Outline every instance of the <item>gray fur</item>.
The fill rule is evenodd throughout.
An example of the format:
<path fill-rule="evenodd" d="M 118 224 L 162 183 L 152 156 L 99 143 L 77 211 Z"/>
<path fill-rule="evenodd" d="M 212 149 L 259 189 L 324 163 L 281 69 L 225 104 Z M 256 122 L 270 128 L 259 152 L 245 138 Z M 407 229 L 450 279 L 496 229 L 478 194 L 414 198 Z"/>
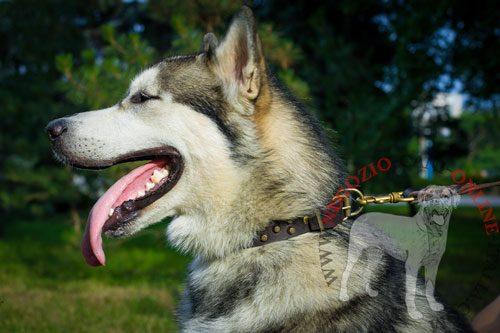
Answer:
<path fill-rule="evenodd" d="M 207 33 L 204 37 L 200 48 L 200 52 L 202 52 L 206 53 L 210 56 L 212 55 L 218 45 L 218 40 L 216 36 L 212 33 Z"/>
<path fill-rule="evenodd" d="M 422 279 L 418 280 L 416 301 L 426 315 L 417 321 L 409 317 L 405 305 L 405 276 L 404 263 L 385 254 L 381 263 L 372 274 L 372 283 L 382 296 L 373 299 L 365 292 L 361 274 L 354 272 L 350 282 L 356 296 L 346 303 L 339 300 L 340 276 L 347 259 L 348 238 L 351 223 L 346 223 L 325 236 L 313 233 L 258 248 L 236 249 L 220 258 L 208 257 L 202 253 L 191 264 L 185 293 L 179 309 L 179 324 L 183 332 L 291 332 L 470 332 L 470 328 L 462 316 L 445 304 L 445 311 L 437 313 L 431 310 L 425 301 L 425 292 Z M 244 187 L 246 200 L 239 201 L 235 216 L 225 217 L 233 224 L 257 224 L 279 218 L 284 219 L 305 214 L 324 206 L 344 178 L 344 169 L 329 145 L 318 122 L 272 77 L 267 76 L 273 102 L 285 105 L 289 121 L 297 127 L 297 131 L 290 134 L 289 144 L 299 148 L 308 167 L 307 173 L 316 180 L 311 187 L 290 189 L 289 185 L 293 178 L 286 170 L 276 170 L 272 150 L 265 150 L 259 143 L 261 139 L 257 133 L 242 132 L 246 125 L 230 119 L 224 113 L 231 112 L 215 88 L 206 100 L 217 106 L 219 120 L 214 117 L 214 122 L 223 123 L 227 130 L 218 125 L 232 144 L 233 156 L 253 174 L 251 183 Z M 287 209 L 281 210 L 282 202 L 293 203 L 302 208 L 291 214 Z M 333 253 L 332 260 L 325 260 L 325 253 Z M 228 238 L 234 232 L 243 232 L 231 228 Z M 337 272 L 337 278 L 332 277 L 332 272 Z M 325 275 L 325 266 L 329 275 Z"/>
<path fill-rule="evenodd" d="M 224 39 L 218 44 L 212 35 L 206 36 L 198 54 L 172 57 L 157 63 L 140 74 L 131 85 L 131 92 L 116 106 L 67 118 L 69 128 L 54 149 L 72 164 L 97 167 L 105 160 L 112 161 L 137 149 L 147 149 L 169 144 L 179 151 L 185 163 L 183 174 L 171 191 L 141 211 L 135 219 L 127 224 L 126 236 L 168 216 L 178 216 L 168 225 L 167 236 L 173 246 L 196 255 L 189 269 L 186 290 L 178 311 L 179 325 L 182 332 L 419 332 L 443 331 L 468 332 L 470 328 L 461 315 L 445 304 L 445 309 L 438 313 L 428 309 L 421 279 L 417 282 L 416 303 L 425 315 L 421 320 L 410 319 L 405 309 L 404 263 L 387 255 L 372 273 L 371 285 L 382 295 L 373 299 L 365 291 L 360 269 L 354 269 L 349 280 L 351 299 L 347 302 L 339 301 L 340 275 L 346 264 L 351 221 L 339 226 L 328 234 L 311 233 L 256 248 L 249 248 L 256 234 L 272 220 L 284 220 L 309 214 L 326 206 L 338 187 L 345 182 L 345 167 L 332 149 L 318 121 L 268 72 L 251 10 L 245 5 L 235 16 Z M 130 96 L 142 91 L 155 98 L 143 104 L 132 104 Z M 87 150 L 78 149 L 84 136 L 105 143 Z M 121 125 L 120 131 L 113 130 L 115 121 Z"/>

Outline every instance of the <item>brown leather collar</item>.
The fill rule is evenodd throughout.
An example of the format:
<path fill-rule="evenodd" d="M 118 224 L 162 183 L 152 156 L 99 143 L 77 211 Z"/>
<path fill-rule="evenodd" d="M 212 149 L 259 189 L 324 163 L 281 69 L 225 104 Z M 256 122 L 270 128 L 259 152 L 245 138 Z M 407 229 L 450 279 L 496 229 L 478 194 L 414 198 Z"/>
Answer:
<path fill-rule="evenodd" d="M 357 210 L 357 208 L 350 206 L 358 202 L 349 196 L 341 200 L 337 196 L 332 200 L 323 212 L 317 212 L 313 214 L 288 220 L 279 220 L 271 221 L 269 225 L 254 238 L 251 248 L 264 245 L 278 241 L 286 240 L 309 232 L 317 232 L 332 229 L 337 225 L 343 222 L 346 216 L 353 216 L 357 214 L 351 214 L 351 209 Z M 484 184 L 477 185 L 470 180 L 462 185 L 452 185 L 447 187 L 454 190 L 459 194 L 471 193 L 478 189 L 500 186 L 500 181 Z M 404 191 L 402 196 L 407 198 L 412 197 L 417 198 L 410 203 L 414 204 L 419 202 L 418 195 L 423 190 L 409 188 Z"/>
<path fill-rule="evenodd" d="M 323 212 L 317 212 L 313 214 L 295 218 L 288 220 L 277 220 L 271 221 L 269 225 L 255 237 L 251 247 L 255 247 L 264 245 L 278 241 L 286 240 L 309 232 L 317 232 L 332 229 L 337 225 L 343 221 L 345 216 L 343 207 L 343 201 L 339 200 L 336 200 L 331 202 Z"/>

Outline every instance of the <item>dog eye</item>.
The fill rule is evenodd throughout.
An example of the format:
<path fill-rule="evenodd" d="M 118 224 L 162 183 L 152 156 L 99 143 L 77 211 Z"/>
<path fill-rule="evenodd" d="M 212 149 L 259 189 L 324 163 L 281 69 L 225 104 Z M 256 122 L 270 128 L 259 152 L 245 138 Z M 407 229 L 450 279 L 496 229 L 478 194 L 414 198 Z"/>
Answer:
<path fill-rule="evenodd" d="M 143 92 L 139 92 L 135 94 L 130 98 L 130 101 L 135 104 L 140 104 L 145 102 L 150 99 L 154 98 L 148 95 Z"/>

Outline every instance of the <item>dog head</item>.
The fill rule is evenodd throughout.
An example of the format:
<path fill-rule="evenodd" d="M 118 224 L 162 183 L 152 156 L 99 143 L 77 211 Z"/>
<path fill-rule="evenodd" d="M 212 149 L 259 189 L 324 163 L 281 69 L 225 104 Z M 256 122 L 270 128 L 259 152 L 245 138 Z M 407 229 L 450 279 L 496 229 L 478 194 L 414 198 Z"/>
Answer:
<path fill-rule="evenodd" d="M 419 192 L 418 199 L 421 203 L 421 209 L 425 211 L 426 221 L 431 222 L 431 221 L 441 226 L 445 224 L 450 215 L 453 208 L 456 208 L 460 200 L 460 196 L 452 189 L 448 187 L 431 185 Z"/>
<path fill-rule="evenodd" d="M 252 220 L 267 222 L 272 218 L 298 216 L 327 201 L 337 179 L 335 163 L 329 151 L 321 151 L 322 142 L 314 142 L 316 126 L 313 121 L 291 121 L 303 111 L 284 112 L 294 103 L 284 99 L 285 92 L 277 89 L 269 76 L 251 10 L 244 5 L 235 15 L 223 40 L 219 43 L 212 33 L 205 35 L 199 53 L 168 58 L 147 68 L 134 79 L 126 95 L 114 106 L 101 110 L 85 112 L 51 122 L 47 128 L 56 155 L 59 159 L 77 167 L 99 169 L 134 160 L 150 161 L 117 181 L 97 202 L 90 213 L 82 246 L 85 259 L 90 265 L 103 265 L 105 261 L 101 236 L 118 237 L 128 236 L 168 216 L 178 216 L 168 227 L 168 239 L 180 248 L 209 256 L 219 256 L 250 244 L 255 233 L 262 225 Z M 322 161 L 322 167 L 309 171 L 318 161 Z M 304 188 L 314 189 L 314 194 L 304 193 Z M 275 95 L 271 104 L 271 89 Z"/>

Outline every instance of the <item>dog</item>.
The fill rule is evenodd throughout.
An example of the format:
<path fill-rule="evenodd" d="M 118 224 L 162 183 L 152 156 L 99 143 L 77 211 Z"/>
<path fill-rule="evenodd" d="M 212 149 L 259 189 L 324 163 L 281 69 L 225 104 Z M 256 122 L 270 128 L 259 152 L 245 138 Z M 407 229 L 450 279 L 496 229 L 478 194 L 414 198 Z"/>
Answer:
<path fill-rule="evenodd" d="M 90 212 L 82 244 L 82 252 L 87 264 L 97 266 L 106 264 L 101 237 L 125 237 L 169 216 L 175 217 L 167 227 L 167 237 L 172 246 L 195 255 L 189 267 L 186 288 L 178 311 L 179 329 L 184 332 L 379 332 L 424 332 L 436 327 L 441 331 L 470 332 L 470 326 L 460 314 L 445 304 L 443 311 L 435 312 L 422 305 L 423 319 L 415 320 L 406 315 L 404 300 L 404 263 L 386 255 L 372 274 L 372 283 L 382 296 L 371 298 L 354 272 L 350 279 L 351 300 L 345 303 L 339 299 L 340 281 L 337 277 L 348 255 L 350 220 L 328 232 L 309 232 L 289 239 L 260 246 L 251 246 L 257 234 L 275 220 L 289 220 L 324 208 L 337 188 L 345 182 L 345 168 L 329 144 L 320 124 L 271 74 L 267 66 L 251 9 L 244 5 L 234 16 L 221 43 L 212 32 L 203 37 L 200 53 L 170 57 L 147 68 L 134 79 L 127 94 L 115 105 L 106 109 L 81 113 L 52 121 L 47 128 L 49 138 L 59 159 L 77 168 L 100 169 L 124 162 L 142 160 L 149 161 L 120 179 L 99 199 Z M 422 285 L 417 285 L 417 303 L 421 301 Z"/>
<path fill-rule="evenodd" d="M 417 310 L 415 303 L 416 282 L 419 269 L 424 265 L 425 271 L 426 297 L 431 309 L 435 311 L 440 311 L 444 309 L 443 305 L 435 300 L 434 291 L 438 267 L 446 246 L 447 233 L 452 209 L 457 206 L 460 198 L 452 189 L 443 186 L 439 187 L 431 185 L 419 192 L 418 200 L 421 204 L 421 208 L 415 216 L 409 217 L 379 213 L 372 213 L 364 214 L 353 223 L 350 233 L 350 238 L 347 262 L 341 281 L 340 300 L 348 301 L 347 285 L 352 269 L 364 250 L 368 251 L 367 256 L 368 261 L 364 278 L 366 293 L 372 297 L 376 297 L 379 293 L 369 285 L 372 280 L 370 275 L 375 271 L 374 267 L 380 263 L 384 252 L 398 259 L 405 262 L 406 276 L 406 290 L 405 301 L 410 318 L 417 319 L 423 318 L 422 313 Z"/>

